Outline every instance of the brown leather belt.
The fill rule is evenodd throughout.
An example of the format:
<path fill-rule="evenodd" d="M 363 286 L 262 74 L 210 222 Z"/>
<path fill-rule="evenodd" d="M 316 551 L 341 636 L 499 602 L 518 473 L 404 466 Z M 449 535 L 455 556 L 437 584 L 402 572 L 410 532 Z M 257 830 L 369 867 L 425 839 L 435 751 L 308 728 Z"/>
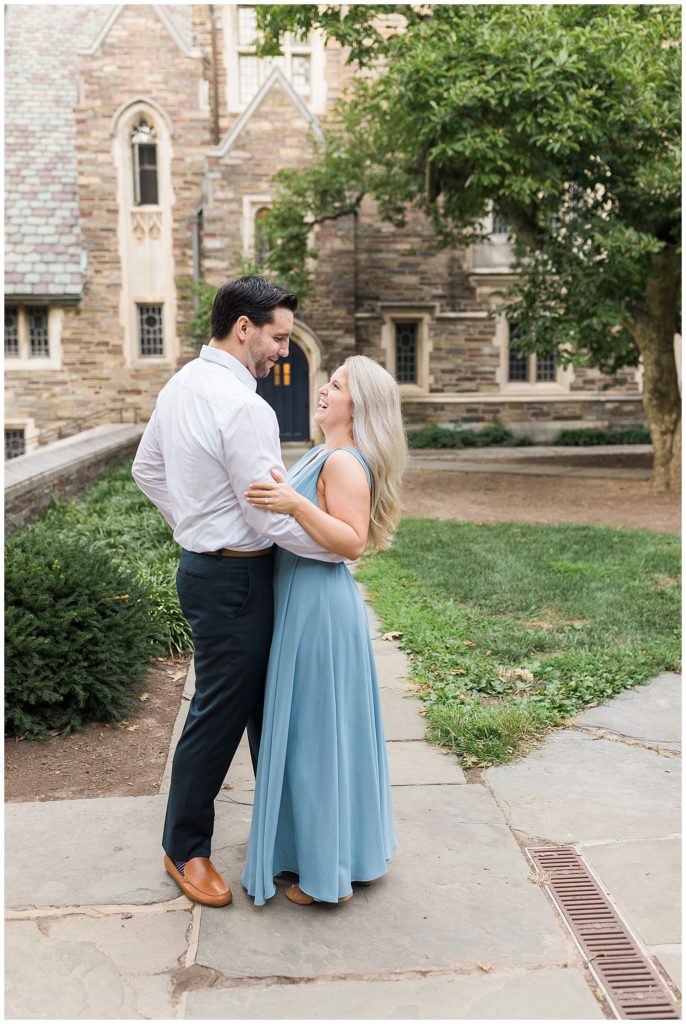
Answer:
<path fill-rule="evenodd" d="M 211 552 L 202 552 L 205 554 L 215 556 L 241 558 L 249 558 L 265 556 L 271 553 L 274 547 L 273 545 L 267 548 L 259 550 L 243 551 L 239 551 L 226 548 Z"/>

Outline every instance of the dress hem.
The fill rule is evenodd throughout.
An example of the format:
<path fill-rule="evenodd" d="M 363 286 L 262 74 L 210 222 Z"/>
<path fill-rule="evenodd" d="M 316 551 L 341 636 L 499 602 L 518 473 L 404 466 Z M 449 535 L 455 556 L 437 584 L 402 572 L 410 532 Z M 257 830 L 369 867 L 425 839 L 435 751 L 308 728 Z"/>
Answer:
<path fill-rule="evenodd" d="M 386 876 L 389 872 L 389 864 L 392 858 L 392 854 L 399 848 L 395 846 L 386 861 L 385 869 L 378 873 L 374 873 L 371 878 L 356 878 L 351 880 L 351 886 L 358 882 L 372 882 Z M 276 895 L 277 891 L 276 885 L 272 882 L 272 887 L 273 891 L 267 896 L 266 891 L 261 901 L 259 902 L 250 888 L 244 885 L 246 892 L 255 900 L 255 906 L 262 906 Z M 344 893 L 333 900 L 320 897 L 303 889 L 301 890 L 313 898 L 317 902 L 336 904 L 341 898 L 351 893 Z M 286 871 L 299 877 L 299 872 L 293 867 L 285 866 L 281 866 L 274 873 L 274 878 Z"/>

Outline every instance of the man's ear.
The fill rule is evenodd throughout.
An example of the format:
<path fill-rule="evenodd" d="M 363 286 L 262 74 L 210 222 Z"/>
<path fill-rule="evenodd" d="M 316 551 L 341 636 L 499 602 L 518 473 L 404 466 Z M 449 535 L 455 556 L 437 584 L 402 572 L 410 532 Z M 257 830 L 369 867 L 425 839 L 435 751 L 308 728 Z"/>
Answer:
<path fill-rule="evenodd" d="M 240 315 L 236 321 L 236 333 L 239 341 L 246 342 L 251 324 L 250 319 L 244 315 Z"/>

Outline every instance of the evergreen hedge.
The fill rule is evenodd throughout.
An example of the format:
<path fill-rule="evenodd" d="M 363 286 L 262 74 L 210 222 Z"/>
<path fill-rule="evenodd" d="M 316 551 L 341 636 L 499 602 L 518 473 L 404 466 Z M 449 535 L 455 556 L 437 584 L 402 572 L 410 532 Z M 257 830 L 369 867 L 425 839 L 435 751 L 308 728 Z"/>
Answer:
<path fill-rule="evenodd" d="M 73 538 L 78 537 L 92 549 L 97 548 L 102 551 L 125 572 L 134 576 L 153 602 L 152 615 L 155 629 L 163 631 L 165 647 L 171 653 L 181 653 L 192 649 L 190 628 L 180 609 L 176 589 L 176 573 L 180 549 L 173 539 L 171 530 L 155 507 L 138 488 L 131 477 L 131 463 L 128 461 L 119 468 L 111 472 L 92 487 L 78 500 L 55 500 L 42 515 L 41 522 L 54 533 Z"/>
<path fill-rule="evenodd" d="M 117 721 L 129 714 L 136 703 L 130 685 L 143 677 L 153 656 L 163 647 L 152 599 L 132 574 L 95 545 L 59 534 L 40 522 L 7 538 L 5 548 L 6 617 L 5 622 L 5 732 L 34 739 L 48 739 L 50 729 L 70 732 L 89 720 Z"/>
<path fill-rule="evenodd" d="M 607 430 L 591 429 L 583 428 L 562 430 L 556 435 L 552 443 L 556 445 L 567 446 L 624 445 L 639 444 L 651 444 L 650 432 L 646 427 L 634 426 Z"/>
<path fill-rule="evenodd" d="M 478 430 L 469 428 L 457 429 L 441 426 L 435 423 L 429 424 L 416 431 L 407 431 L 408 447 L 420 449 L 461 449 L 467 447 L 506 446 L 525 446 L 533 444 L 528 437 L 515 437 L 500 421 L 496 421 Z"/>
<path fill-rule="evenodd" d="M 418 449 L 459 449 L 471 447 L 498 446 L 530 446 L 535 443 L 527 436 L 515 436 L 499 420 L 478 430 L 468 428 L 458 429 L 431 423 L 415 431 L 407 431 L 408 447 Z M 552 440 L 544 443 L 563 446 L 577 446 L 651 444 L 651 437 L 647 428 L 639 426 L 632 426 L 607 430 L 589 428 L 565 429 L 558 432 Z"/>

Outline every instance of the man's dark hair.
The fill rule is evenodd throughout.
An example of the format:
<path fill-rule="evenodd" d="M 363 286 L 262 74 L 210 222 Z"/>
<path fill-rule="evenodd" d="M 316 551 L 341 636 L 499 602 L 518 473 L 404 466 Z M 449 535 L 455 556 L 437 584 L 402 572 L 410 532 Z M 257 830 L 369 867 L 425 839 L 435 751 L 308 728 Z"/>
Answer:
<path fill-rule="evenodd" d="M 246 276 L 234 281 L 228 282 L 220 287 L 215 297 L 211 314 L 211 336 L 220 342 L 227 337 L 236 321 L 242 315 L 247 316 L 255 326 L 260 327 L 273 321 L 273 312 L 278 307 L 284 307 L 295 313 L 298 303 L 297 296 L 276 285 L 264 277 L 256 276 Z"/>

